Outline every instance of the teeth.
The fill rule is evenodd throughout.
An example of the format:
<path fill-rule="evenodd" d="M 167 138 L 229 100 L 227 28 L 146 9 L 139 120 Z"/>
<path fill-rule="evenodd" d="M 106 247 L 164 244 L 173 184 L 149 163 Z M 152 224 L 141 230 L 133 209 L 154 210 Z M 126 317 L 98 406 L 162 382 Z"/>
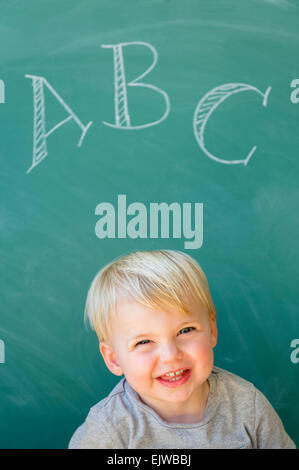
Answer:
<path fill-rule="evenodd" d="M 182 376 L 170 379 L 170 381 L 176 381 L 180 380 L 181 377 Z"/>
<path fill-rule="evenodd" d="M 183 374 L 184 370 L 185 369 L 181 369 L 181 370 L 175 372 L 171 372 L 163 375 L 167 376 L 172 377 L 178 376 Z M 177 380 L 176 378 L 175 380 Z"/>

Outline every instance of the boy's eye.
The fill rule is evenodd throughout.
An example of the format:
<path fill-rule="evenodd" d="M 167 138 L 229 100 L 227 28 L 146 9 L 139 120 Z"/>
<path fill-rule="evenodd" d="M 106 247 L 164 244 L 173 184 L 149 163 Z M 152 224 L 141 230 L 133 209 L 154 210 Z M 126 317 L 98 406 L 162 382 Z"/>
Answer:
<path fill-rule="evenodd" d="M 182 329 L 179 331 L 179 334 L 183 333 L 187 333 L 195 329 L 194 327 L 186 327 Z"/>
<path fill-rule="evenodd" d="M 196 329 L 195 327 L 189 326 L 191 327 L 186 327 L 180 330 L 178 334 L 178 335 L 188 333 L 191 331 Z M 149 340 L 142 340 L 135 344 L 135 348 L 136 347 L 140 345 L 143 345 L 148 344 L 152 341 Z"/>
<path fill-rule="evenodd" d="M 149 340 L 143 340 L 137 343 L 136 344 L 135 346 L 147 344 L 149 343 Z"/>

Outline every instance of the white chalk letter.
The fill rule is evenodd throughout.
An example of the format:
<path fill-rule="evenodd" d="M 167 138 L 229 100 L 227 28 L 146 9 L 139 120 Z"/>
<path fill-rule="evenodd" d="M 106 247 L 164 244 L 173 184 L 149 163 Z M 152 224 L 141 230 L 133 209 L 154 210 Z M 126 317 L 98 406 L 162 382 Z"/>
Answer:
<path fill-rule="evenodd" d="M 194 135 L 200 147 L 207 156 L 220 163 L 231 164 L 243 164 L 246 166 L 255 151 L 257 147 L 255 146 L 252 148 L 245 159 L 237 160 L 227 160 L 216 157 L 207 150 L 204 143 L 204 133 L 205 127 L 211 115 L 219 105 L 231 95 L 245 91 L 255 91 L 263 97 L 263 106 L 267 106 L 267 99 L 272 87 L 268 87 L 264 95 L 259 89 L 250 85 L 239 83 L 228 83 L 230 84 L 225 84 L 213 89 L 205 95 L 199 102 L 194 113 L 193 124 Z"/>
<path fill-rule="evenodd" d="M 170 105 L 169 98 L 166 92 L 155 86 L 141 82 L 139 81 L 153 69 L 157 62 L 158 55 L 154 47 L 148 43 L 144 42 L 128 42 L 126 43 L 121 43 L 114 45 L 102 45 L 103 48 L 113 48 L 114 66 L 114 85 L 115 95 L 114 99 L 115 109 L 115 124 L 110 123 L 103 121 L 104 124 L 108 126 L 120 129 L 128 129 L 128 130 L 145 128 L 151 126 L 156 125 L 165 120 L 170 110 Z M 158 120 L 140 125 L 132 126 L 128 108 L 127 90 L 127 86 L 134 87 L 145 87 L 154 90 L 162 95 L 165 101 L 166 109 L 162 117 Z M 153 62 L 149 68 L 142 74 L 128 83 L 126 83 L 124 62 L 123 57 L 123 47 L 132 45 L 135 45 L 147 47 L 152 51 L 154 58 Z"/>
<path fill-rule="evenodd" d="M 93 124 L 91 120 L 85 127 L 77 116 L 50 84 L 48 82 L 44 77 L 31 75 L 25 75 L 26 78 L 32 78 L 34 111 L 33 134 L 33 151 L 32 164 L 26 173 L 28 173 L 44 159 L 48 155 L 46 141 L 48 136 L 61 126 L 73 119 L 82 131 L 81 136 L 77 145 L 80 147 L 88 129 Z M 46 131 L 45 107 L 44 90 L 45 85 L 68 113 L 68 117 L 57 124 L 47 132 Z"/>

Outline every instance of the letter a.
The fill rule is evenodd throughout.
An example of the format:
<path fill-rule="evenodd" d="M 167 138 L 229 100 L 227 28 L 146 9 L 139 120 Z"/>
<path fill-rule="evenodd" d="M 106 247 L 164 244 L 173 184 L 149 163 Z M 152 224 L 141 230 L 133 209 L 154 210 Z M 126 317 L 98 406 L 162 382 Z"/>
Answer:
<path fill-rule="evenodd" d="M 159 124 L 161 122 L 166 118 L 170 110 L 170 104 L 168 96 L 166 92 L 155 86 L 139 82 L 145 76 L 153 69 L 157 62 L 158 54 L 153 46 L 144 42 L 130 42 L 128 43 L 121 43 L 114 45 L 102 45 L 103 48 L 113 48 L 114 60 L 114 80 L 115 96 L 114 100 L 115 106 L 115 124 L 110 123 L 103 121 L 104 124 L 108 126 L 120 129 L 140 129 Z M 162 95 L 165 101 L 166 109 L 162 117 L 158 120 L 144 124 L 135 126 L 131 126 L 131 121 L 128 109 L 127 86 L 134 87 L 145 87 L 154 90 Z M 123 46 L 138 45 L 147 47 L 153 52 L 154 60 L 150 67 L 142 74 L 127 84 L 125 76 L 125 70 L 123 58 Z"/>
<path fill-rule="evenodd" d="M 26 78 L 31 78 L 33 87 L 34 109 L 33 138 L 33 149 L 32 166 L 27 170 L 27 174 L 44 159 L 48 155 L 46 141 L 48 136 L 61 126 L 72 119 L 77 123 L 82 132 L 78 145 L 80 147 L 88 129 L 93 124 L 91 120 L 85 127 L 76 115 L 44 77 L 29 75 L 25 75 Z M 68 113 L 68 117 L 57 124 L 46 133 L 45 113 L 44 86 L 46 86 Z"/>

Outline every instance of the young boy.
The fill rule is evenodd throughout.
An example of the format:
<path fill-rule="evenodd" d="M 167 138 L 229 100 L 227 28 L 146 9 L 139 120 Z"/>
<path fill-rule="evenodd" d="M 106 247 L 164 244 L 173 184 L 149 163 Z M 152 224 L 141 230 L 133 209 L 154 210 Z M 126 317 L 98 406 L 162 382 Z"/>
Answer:
<path fill-rule="evenodd" d="M 296 448 L 294 443 L 286 433 L 280 419 L 263 394 L 255 388 L 253 384 L 229 372 L 213 366 L 213 350 L 217 341 L 216 312 L 205 275 L 195 260 L 181 252 L 166 250 L 158 250 L 150 252 L 138 252 L 119 258 L 102 269 L 94 279 L 88 293 L 85 314 L 98 335 L 100 351 L 109 370 L 115 375 L 124 376 L 108 396 L 92 407 L 84 423 L 75 431 L 68 448 L 136 449 L 247 448 Z"/>

